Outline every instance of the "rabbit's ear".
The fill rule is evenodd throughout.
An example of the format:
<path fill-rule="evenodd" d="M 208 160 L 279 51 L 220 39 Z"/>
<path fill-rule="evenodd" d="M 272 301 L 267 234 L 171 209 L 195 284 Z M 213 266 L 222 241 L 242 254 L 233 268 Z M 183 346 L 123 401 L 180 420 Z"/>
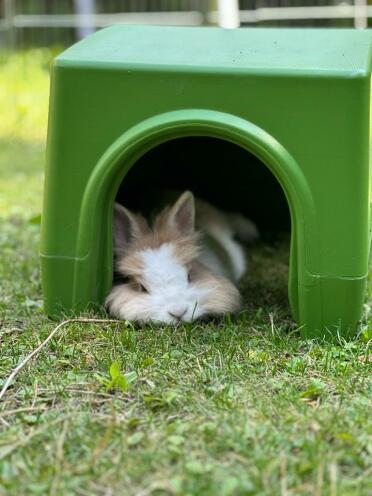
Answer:
<path fill-rule="evenodd" d="M 131 243 L 141 235 L 141 228 L 139 216 L 138 216 L 116 202 L 114 206 L 113 227 L 114 250 L 116 254 L 123 254 L 128 248 Z"/>
<path fill-rule="evenodd" d="M 189 235 L 194 233 L 195 213 L 195 203 L 193 194 L 190 191 L 186 191 L 179 197 L 175 204 L 171 207 L 169 215 L 169 220 L 172 225 L 176 227 L 180 234 L 185 235 Z"/>

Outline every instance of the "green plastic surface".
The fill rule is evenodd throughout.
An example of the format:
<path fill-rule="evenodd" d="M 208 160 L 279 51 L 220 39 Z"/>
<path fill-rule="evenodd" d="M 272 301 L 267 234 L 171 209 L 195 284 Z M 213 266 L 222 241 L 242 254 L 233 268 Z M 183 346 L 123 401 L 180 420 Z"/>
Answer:
<path fill-rule="evenodd" d="M 41 246 L 42 277 L 46 312 L 52 316 L 79 311 L 91 304 L 101 304 L 112 283 L 112 247 L 111 224 L 113 203 L 119 187 L 132 165 L 148 151 L 166 141 L 187 136 L 205 136 L 223 139 L 245 148 L 270 170 L 282 187 L 289 205 L 292 227 L 289 287 L 289 297 L 293 313 L 306 337 L 333 337 L 337 331 L 346 337 L 353 334 L 361 317 L 370 245 L 370 171 L 371 71 L 372 37 L 370 31 L 306 29 L 253 29 L 183 28 L 139 26 L 115 26 L 96 33 L 68 49 L 55 60 L 52 73 L 47 163 Z M 231 170 L 231 188 L 236 179 Z M 216 169 L 227 164 L 216 164 Z"/>

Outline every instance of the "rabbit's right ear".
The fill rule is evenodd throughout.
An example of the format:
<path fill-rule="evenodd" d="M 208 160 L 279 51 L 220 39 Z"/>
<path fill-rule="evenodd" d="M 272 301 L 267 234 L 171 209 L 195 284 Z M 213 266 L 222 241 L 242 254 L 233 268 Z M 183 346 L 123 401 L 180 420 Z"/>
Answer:
<path fill-rule="evenodd" d="M 130 244 L 140 236 L 141 232 L 141 227 L 138 216 L 116 202 L 114 206 L 113 225 L 113 229 L 114 249 L 116 254 L 122 254 L 126 252 Z"/>
<path fill-rule="evenodd" d="M 189 191 L 185 191 L 178 199 L 175 204 L 171 208 L 169 214 L 169 220 L 170 224 L 176 227 L 179 233 L 183 235 L 190 235 L 194 233 L 195 213 L 195 203 L 193 194 Z"/>

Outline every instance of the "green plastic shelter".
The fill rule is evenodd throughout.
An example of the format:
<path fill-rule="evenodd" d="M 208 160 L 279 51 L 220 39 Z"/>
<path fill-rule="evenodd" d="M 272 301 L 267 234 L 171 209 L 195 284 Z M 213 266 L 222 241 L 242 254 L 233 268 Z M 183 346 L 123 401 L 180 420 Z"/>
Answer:
<path fill-rule="evenodd" d="M 292 312 L 306 337 L 352 335 L 361 317 L 367 275 L 370 243 L 371 57 L 372 37 L 370 31 L 309 29 L 247 29 L 191 28 L 117 25 L 96 33 L 63 52 L 53 63 L 41 251 L 42 278 L 46 312 L 52 316 L 78 312 L 93 304 L 101 304 L 112 284 L 113 268 L 112 239 L 112 211 L 115 198 L 132 207 L 139 207 L 150 191 L 164 187 L 190 188 L 225 208 L 239 208 L 257 220 L 264 219 L 274 227 L 285 222 L 286 213 L 291 234 L 289 296 Z"/>

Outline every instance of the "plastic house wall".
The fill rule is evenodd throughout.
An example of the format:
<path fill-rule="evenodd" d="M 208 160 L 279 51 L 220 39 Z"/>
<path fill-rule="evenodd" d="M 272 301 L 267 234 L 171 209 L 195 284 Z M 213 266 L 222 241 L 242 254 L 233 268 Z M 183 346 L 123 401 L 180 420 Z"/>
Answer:
<path fill-rule="evenodd" d="M 53 62 L 45 196 L 42 227 L 41 260 L 46 312 L 52 316 L 79 312 L 91 304 L 101 304 L 112 283 L 112 209 L 116 194 L 127 173 L 145 153 L 164 142 L 187 136 L 214 137 L 234 143 L 256 156 L 278 181 L 287 199 L 291 218 L 289 297 L 293 315 L 306 337 L 354 334 L 361 316 L 368 266 L 370 239 L 370 211 L 371 35 L 369 31 L 338 30 L 178 28 L 166 27 L 116 26 L 98 32 L 65 51 Z M 220 167 L 228 165 L 216 163 L 216 178 Z"/>

